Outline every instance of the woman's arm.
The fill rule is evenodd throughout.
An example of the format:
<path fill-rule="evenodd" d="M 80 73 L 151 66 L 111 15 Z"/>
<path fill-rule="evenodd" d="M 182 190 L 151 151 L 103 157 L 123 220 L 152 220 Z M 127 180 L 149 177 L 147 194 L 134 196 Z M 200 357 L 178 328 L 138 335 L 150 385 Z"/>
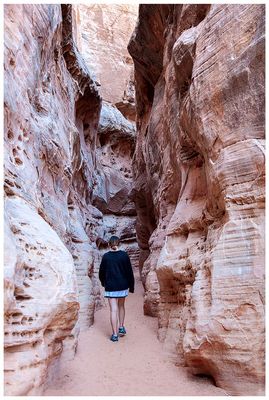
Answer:
<path fill-rule="evenodd" d="M 103 255 L 101 262 L 99 270 L 99 280 L 100 280 L 103 287 L 105 286 L 105 263 L 106 265 L 104 258 L 104 257 Z"/>
<path fill-rule="evenodd" d="M 134 293 L 134 277 L 133 270 L 130 259 L 128 254 L 126 252 L 126 266 L 129 285 L 129 291 L 132 293 Z"/>

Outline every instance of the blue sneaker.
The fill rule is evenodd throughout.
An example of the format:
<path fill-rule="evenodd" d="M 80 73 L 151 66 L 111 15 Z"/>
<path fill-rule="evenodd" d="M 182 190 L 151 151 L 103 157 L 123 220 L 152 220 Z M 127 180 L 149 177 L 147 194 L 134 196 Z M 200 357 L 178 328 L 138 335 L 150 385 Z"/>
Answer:
<path fill-rule="evenodd" d="M 119 327 L 119 333 L 118 331 L 119 335 L 119 336 L 123 336 L 126 335 L 127 332 L 126 331 L 125 327 L 121 326 L 123 327 Z"/>
<path fill-rule="evenodd" d="M 114 342 L 118 341 L 118 335 L 116 335 L 112 334 L 110 338 L 110 340 Z"/>

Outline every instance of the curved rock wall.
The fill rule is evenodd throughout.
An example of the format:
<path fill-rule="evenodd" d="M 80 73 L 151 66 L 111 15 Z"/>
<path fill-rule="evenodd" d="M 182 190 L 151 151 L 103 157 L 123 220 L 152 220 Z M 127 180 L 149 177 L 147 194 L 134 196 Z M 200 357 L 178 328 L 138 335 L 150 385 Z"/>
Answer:
<path fill-rule="evenodd" d="M 100 86 L 100 92 L 104 100 L 117 106 L 122 113 L 129 119 L 135 120 L 135 109 L 133 67 L 133 62 L 127 50 L 127 44 L 134 28 L 137 16 L 137 5 L 125 4 L 79 4 L 74 7 L 77 23 L 77 40 L 78 46 L 89 68 Z"/>
<path fill-rule="evenodd" d="M 63 23 L 61 6 L 7 5 L 5 9 L 5 188 L 6 200 L 5 205 L 7 230 L 5 255 L 8 259 L 5 267 L 9 272 L 5 276 L 5 287 L 8 292 L 5 313 L 5 381 L 6 395 L 40 394 L 47 376 L 48 366 L 55 363 L 63 349 L 71 349 L 74 353 L 79 327 L 92 323 L 95 304 L 98 300 L 99 286 L 97 282 L 95 266 L 98 255 L 95 244 L 96 232 L 90 236 L 90 231 L 97 230 L 103 215 L 89 203 L 93 184 L 94 148 L 86 142 L 83 132 L 79 131 L 75 116 L 79 103 L 93 99 L 91 136 L 97 129 L 101 100 L 85 66 L 72 42 L 72 35 L 67 35 L 71 22 L 68 7 L 63 8 Z M 88 268 L 93 268 L 91 280 L 87 276 Z M 79 302 L 81 321 L 77 325 Z M 66 31 L 64 44 L 62 31 Z M 68 350 L 65 356 L 71 356 Z"/>
<path fill-rule="evenodd" d="M 96 156 L 98 161 L 97 170 L 97 183 L 94 189 L 92 200 L 94 205 L 103 212 L 103 220 L 105 229 L 103 238 L 103 243 L 108 240 L 111 235 L 118 235 L 121 239 L 122 245 L 129 254 L 133 267 L 138 267 L 139 250 L 136 237 L 136 210 L 132 195 L 133 179 L 131 161 L 134 151 L 136 136 L 136 132 L 133 123 L 126 119 L 117 108 L 106 102 L 103 102 L 99 123 Z"/>
<path fill-rule="evenodd" d="M 96 159 L 97 181 L 94 187 L 93 198 L 93 204 L 101 210 L 104 215 L 104 221 L 105 231 L 103 237 L 99 238 L 100 250 L 106 250 L 106 243 L 112 233 L 121 237 L 124 249 L 129 252 L 133 267 L 138 265 L 139 250 L 137 245 L 135 228 L 136 212 L 132 196 L 132 171 L 131 162 L 134 150 L 136 136 L 134 122 L 136 114 L 135 109 L 134 86 L 133 77 L 134 69 L 132 60 L 127 50 L 128 40 L 135 25 L 137 13 L 137 6 L 133 5 L 80 4 L 73 7 L 73 13 L 76 24 L 76 41 L 88 67 L 97 80 L 100 92 L 103 98 L 96 145 Z"/>
<path fill-rule="evenodd" d="M 138 216 L 137 232 L 140 249 L 140 268 L 145 290 L 144 312 L 159 317 L 159 337 L 176 362 L 189 366 L 193 373 L 211 375 L 217 384 L 233 395 L 264 394 L 264 168 L 265 164 L 264 137 L 264 5 L 216 5 L 140 5 L 138 23 L 127 48 L 134 59 L 138 133 L 133 165 L 135 183 L 134 196 Z"/>
<path fill-rule="evenodd" d="M 131 251 L 134 264 L 138 256 L 135 238 L 135 209 L 131 194 L 131 156 L 134 149 L 135 133 L 133 125 L 114 107 L 104 105 L 98 130 L 101 107 L 101 97 L 76 44 L 76 15 L 71 5 L 5 5 L 5 218 L 5 270 L 4 274 L 5 300 L 5 394 L 10 395 L 41 395 L 45 383 L 56 374 L 61 362 L 75 353 L 79 329 L 85 329 L 93 323 L 95 309 L 103 304 L 97 273 L 102 252 L 109 234 L 119 232 L 125 241 L 124 246 Z"/>

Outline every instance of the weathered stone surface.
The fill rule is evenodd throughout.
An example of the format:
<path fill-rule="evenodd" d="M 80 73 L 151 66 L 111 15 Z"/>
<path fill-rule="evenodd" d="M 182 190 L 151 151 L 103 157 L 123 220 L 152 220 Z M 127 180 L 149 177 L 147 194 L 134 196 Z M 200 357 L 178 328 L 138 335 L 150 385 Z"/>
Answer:
<path fill-rule="evenodd" d="M 72 256 L 56 233 L 28 202 L 17 196 L 13 196 L 6 200 L 6 211 L 8 215 L 8 223 L 13 234 L 12 241 L 7 242 L 8 247 L 15 240 L 15 256 L 17 251 L 17 258 L 13 274 L 8 276 L 9 280 L 14 285 L 13 298 L 9 297 L 9 306 L 5 313 L 5 383 L 7 393 L 12 395 L 35 394 L 41 394 L 43 385 L 46 379 L 48 365 L 62 352 L 62 342 L 68 334 L 70 335 L 75 324 L 79 305 L 77 297 L 77 291 L 74 265 Z M 5 251 L 12 251 L 10 247 Z"/>
<path fill-rule="evenodd" d="M 77 50 L 72 37 L 71 6 L 45 5 L 6 5 L 5 10 L 5 170 L 6 215 L 7 221 L 12 221 L 12 227 L 7 222 L 5 282 L 5 345 L 6 393 L 15 395 L 40 394 L 48 373 L 48 365 L 57 365 L 57 356 L 65 349 L 74 353 L 79 328 L 87 327 L 93 322 L 94 307 L 100 303 L 100 288 L 97 277 L 100 254 L 95 243 L 98 236 L 103 235 L 102 214 L 91 205 L 90 198 L 94 180 L 95 149 L 92 139 L 96 136 L 101 99 L 85 65 Z M 80 302 L 80 321 L 76 324 Z"/>
<path fill-rule="evenodd" d="M 111 235 L 116 235 L 120 237 L 122 242 L 123 247 L 129 254 L 134 267 L 138 266 L 139 251 L 136 236 L 136 212 L 132 194 L 133 178 L 131 162 L 134 150 L 136 135 L 134 125 L 124 117 L 117 108 L 108 103 L 103 102 L 98 129 L 98 136 L 96 153 L 97 163 L 96 183 L 93 191 L 92 202 L 97 208 L 103 212 L 104 236 L 99 238 L 107 243 Z M 107 245 L 103 248 L 107 249 Z"/>
<path fill-rule="evenodd" d="M 257 5 L 140 5 L 139 20 L 128 47 L 135 64 L 138 135 L 133 165 L 135 184 L 133 193 L 138 215 L 137 227 L 138 241 L 141 249 L 140 260 L 141 275 L 146 289 L 144 309 L 147 314 L 159 317 L 159 336 L 177 363 L 185 363 L 193 372 L 211 375 L 217 384 L 233 395 L 264 394 L 264 164 L 264 6 Z"/>
<path fill-rule="evenodd" d="M 103 250 L 107 250 L 107 241 L 112 233 L 124 239 L 123 248 L 128 251 L 134 266 L 138 265 L 139 250 L 137 244 L 134 224 L 136 212 L 132 194 L 132 169 L 131 164 L 135 143 L 135 128 L 133 122 L 136 116 L 135 107 L 133 62 L 127 50 L 127 44 L 135 25 L 137 10 L 137 6 L 131 5 L 113 5 L 81 4 L 73 7 L 73 15 L 76 21 L 76 42 L 92 74 L 98 82 L 100 92 L 104 100 L 102 106 L 98 128 L 98 134 L 96 144 L 96 178 L 93 189 L 92 203 L 105 214 L 104 223 L 105 229 L 98 239 Z M 127 230 L 129 238 L 125 237 Z"/>
<path fill-rule="evenodd" d="M 131 158 L 133 154 L 135 142 L 135 130 L 133 125 L 127 120 L 123 116 L 116 108 L 108 104 L 103 104 L 100 119 L 98 130 L 98 141 L 97 154 L 100 165 L 98 177 L 99 181 L 93 193 L 93 203 L 104 213 L 108 213 L 132 215 L 136 215 L 134 204 L 130 198 L 130 194 L 132 187 L 132 181 Z"/>
<path fill-rule="evenodd" d="M 77 40 L 78 46 L 87 64 L 94 75 L 96 80 L 100 83 L 100 92 L 104 100 L 112 103 L 118 106 L 121 112 L 130 119 L 135 119 L 134 87 L 133 74 L 133 65 L 132 60 L 127 50 L 127 44 L 135 25 L 137 13 L 137 5 L 105 4 L 80 4 L 75 7 L 75 11 L 77 23 Z"/>
<path fill-rule="evenodd" d="M 5 191 L 6 198 L 5 253 L 5 391 L 7 395 L 32 395 L 41 394 L 45 384 L 57 374 L 62 364 L 75 354 L 79 330 L 88 328 L 93 322 L 95 309 L 104 304 L 98 276 L 100 260 L 109 236 L 113 233 L 120 236 L 135 266 L 139 256 L 135 232 L 136 213 L 131 191 L 132 183 L 131 159 L 134 150 L 135 132 L 133 124 L 126 120 L 117 108 L 108 103 L 103 104 L 100 121 L 101 100 L 96 83 L 77 47 L 78 37 L 76 22 L 77 14 L 71 5 L 6 5 L 5 10 Z M 120 73 L 125 76 L 129 92 L 121 95 L 117 100 L 133 103 L 131 83 L 126 77 L 133 73 L 126 61 Z"/>

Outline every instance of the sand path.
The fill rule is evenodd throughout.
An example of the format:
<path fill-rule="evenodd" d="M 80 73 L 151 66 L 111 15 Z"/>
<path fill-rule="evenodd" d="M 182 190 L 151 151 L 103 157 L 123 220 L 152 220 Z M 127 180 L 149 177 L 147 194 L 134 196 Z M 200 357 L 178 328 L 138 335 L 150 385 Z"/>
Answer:
<path fill-rule="evenodd" d="M 87 331 L 80 333 L 77 353 L 74 360 L 65 362 L 60 371 L 58 379 L 45 391 L 44 395 L 69 396 L 110 396 L 125 395 L 132 396 L 136 395 L 145 396 L 187 396 L 191 395 L 210 396 L 222 396 L 227 394 L 221 389 L 216 387 L 206 378 L 200 378 L 192 376 L 188 373 L 187 368 L 175 366 L 168 358 L 164 351 L 163 346 L 158 340 L 156 335 L 157 327 L 157 319 L 149 317 L 143 315 L 143 289 L 138 277 L 136 277 L 135 294 L 130 294 L 126 301 L 126 319 L 125 324 L 128 334 L 114 343 L 108 340 L 110 335 L 109 312 L 108 305 L 95 314 L 95 323 Z"/>

